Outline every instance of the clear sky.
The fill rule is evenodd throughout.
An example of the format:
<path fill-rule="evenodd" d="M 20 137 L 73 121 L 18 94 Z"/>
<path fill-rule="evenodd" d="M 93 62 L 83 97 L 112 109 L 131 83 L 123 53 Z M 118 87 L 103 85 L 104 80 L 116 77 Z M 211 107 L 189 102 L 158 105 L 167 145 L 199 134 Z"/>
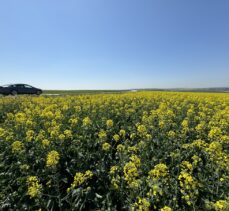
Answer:
<path fill-rule="evenodd" d="M 63 0 L 0 0 L 0 84 L 13 83 L 27 83 L 45 89 L 122 89 L 135 88 L 216 87 L 229 86 L 229 0 Z"/>

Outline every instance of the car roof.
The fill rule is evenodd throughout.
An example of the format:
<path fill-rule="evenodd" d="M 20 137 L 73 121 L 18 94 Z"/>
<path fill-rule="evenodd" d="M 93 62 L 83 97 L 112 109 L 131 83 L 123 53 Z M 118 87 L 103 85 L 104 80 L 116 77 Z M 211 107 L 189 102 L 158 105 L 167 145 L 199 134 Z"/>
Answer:
<path fill-rule="evenodd" d="M 25 84 L 19 83 L 21 84 L 6 84 L 2 86 L 6 86 L 19 85 L 26 85 L 30 86 L 32 85 Z"/>

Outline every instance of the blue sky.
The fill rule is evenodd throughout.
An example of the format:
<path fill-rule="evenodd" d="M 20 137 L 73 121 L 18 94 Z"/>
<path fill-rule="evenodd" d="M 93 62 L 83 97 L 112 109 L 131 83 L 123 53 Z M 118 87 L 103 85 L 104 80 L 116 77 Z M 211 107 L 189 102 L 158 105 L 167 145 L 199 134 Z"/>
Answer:
<path fill-rule="evenodd" d="M 64 1 L 58 0 L 0 0 L 0 84 L 22 82 L 46 89 L 122 89 L 135 88 L 216 87 L 229 86 L 229 0 L 223 0 L 95 0 L 68 0 Z"/>

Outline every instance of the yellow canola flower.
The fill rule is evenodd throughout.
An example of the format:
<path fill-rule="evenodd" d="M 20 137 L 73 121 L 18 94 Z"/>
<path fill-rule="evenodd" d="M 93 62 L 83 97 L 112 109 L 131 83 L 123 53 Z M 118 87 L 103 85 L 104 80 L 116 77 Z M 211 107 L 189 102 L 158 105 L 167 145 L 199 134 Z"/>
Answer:
<path fill-rule="evenodd" d="M 33 138 L 35 133 L 33 130 L 28 130 L 26 133 L 26 141 L 30 142 L 30 140 L 31 142 Z"/>
<path fill-rule="evenodd" d="M 127 180 L 128 182 L 129 178 L 130 178 L 139 176 L 138 175 L 138 171 L 136 165 L 132 162 L 128 162 L 124 167 L 124 172 L 125 180 Z"/>
<path fill-rule="evenodd" d="M 120 139 L 120 136 L 117 134 L 116 133 L 113 137 L 113 138 L 117 143 Z"/>
<path fill-rule="evenodd" d="M 125 148 L 125 146 L 121 144 L 118 144 L 117 147 L 117 152 L 120 152 L 118 153 L 123 152 L 124 152 Z"/>
<path fill-rule="evenodd" d="M 196 166 L 197 166 L 198 163 L 202 160 L 199 156 L 195 155 L 193 157 L 192 155 L 193 165 Z"/>
<path fill-rule="evenodd" d="M 134 146 L 136 145 L 128 147 L 127 151 L 131 153 L 135 153 L 139 150 L 138 146 Z"/>
<path fill-rule="evenodd" d="M 110 119 L 106 121 L 106 124 L 107 128 L 112 128 L 113 126 L 113 121 Z"/>
<path fill-rule="evenodd" d="M 120 180 L 120 176 L 116 176 L 115 178 L 114 176 L 111 180 L 111 184 L 113 188 L 117 190 L 118 189 L 119 189 Z"/>
<path fill-rule="evenodd" d="M 20 124 L 27 121 L 26 114 L 21 112 L 18 112 L 15 116 L 15 121 Z"/>
<path fill-rule="evenodd" d="M 50 141 L 48 139 L 44 139 L 43 141 L 42 139 L 42 144 L 45 148 L 46 147 L 50 145 Z"/>
<path fill-rule="evenodd" d="M 174 131 L 169 131 L 168 133 L 168 137 L 171 138 L 175 138 L 176 134 Z"/>
<path fill-rule="evenodd" d="M 16 141 L 12 143 L 11 148 L 12 146 L 12 151 L 13 153 L 20 152 L 24 149 L 24 144 L 20 141 Z"/>
<path fill-rule="evenodd" d="M 138 168 L 140 166 L 141 162 L 140 158 L 136 155 L 132 155 L 130 158 L 130 159 Z"/>
<path fill-rule="evenodd" d="M 150 203 L 148 199 L 146 198 L 142 198 L 138 197 L 137 200 L 138 201 L 134 203 L 131 210 L 133 211 L 137 210 L 142 211 L 149 211 L 150 209 Z"/>
<path fill-rule="evenodd" d="M 216 211 L 228 211 L 229 209 L 229 201 L 224 200 L 221 200 L 217 201 L 215 204 L 214 202 L 214 207 Z"/>
<path fill-rule="evenodd" d="M 105 151 L 109 151 L 111 147 L 111 145 L 109 143 L 105 142 L 104 144 L 103 142 L 102 149 Z"/>
<path fill-rule="evenodd" d="M 104 131 L 103 129 L 99 131 L 98 137 L 102 140 L 106 140 L 107 138 L 107 136 L 106 131 Z"/>
<path fill-rule="evenodd" d="M 28 189 L 27 193 L 30 197 L 31 198 L 39 197 L 41 194 L 42 185 L 40 184 L 39 183 L 38 178 L 35 176 L 29 176 L 27 179 L 27 183 Z"/>
<path fill-rule="evenodd" d="M 172 208 L 168 207 L 169 206 L 164 206 L 164 207 L 159 210 L 162 211 L 172 211 Z"/>
<path fill-rule="evenodd" d="M 74 125 L 75 127 L 78 122 L 78 118 L 71 118 L 70 120 L 69 118 L 69 123 L 70 123 L 73 128 Z"/>
<path fill-rule="evenodd" d="M 183 128 L 188 128 L 189 124 L 188 120 L 186 119 L 184 119 L 181 124 Z"/>
<path fill-rule="evenodd" d="M 157 164 L 148 174 L 150 176 L 147 178 L 151 178 L 154 179 L 152 178 L 159 179 L 160 177 L 164 177 L 168 175 L 168 166 L 167 168 L 166 164 L 162 163 Z"/>
<path fill-rule="evenodd" d="M 61 134 L 58 136 L 59 140 L 64 141 L 66 136 L 63 134 Z"/>
<path fill-rule="evenodd" d="M 191 174 L 185 171 L 182 171 L 179 176 L 178 179 L 180 183 L 180 191 L 182 195 L 182 197 L 186 202 L 189 206 L 190 206 L 192 202 L 196 197 L 198 194 L 198 185 L 197 181 L 195 181 Z"/>
<path fill-rule="evenodd" d="M 73 137 L 72 132 L 71 130 L 66 130 L 65 129 L 64 134 L 66 137 L 67 138 L 72 138 Z"/>
<path fill-rule="evenodd" d="M 83 120 L 83 126 L 88 126 L 92 124 L 92 122 L 90 118 L 89 117 L 85 117 Z"/>
<path fill-rule="evenodd" d="M 113 166 L 110 168 L 110 172 L 108 173 L 112 174 L 115 174 L 118 170 L 118 166 Z"/>
<path fill-rule="evenodd" d="M 143 125 L 138 125 L 137 127 L 137 131 L 141 134 L 145 134 L 147 131 L 146 127 Z"/>
<path fill-rule="evenodd" d="M 77 113 L 81 111 L 81 106 L 75 106 L 74 108 Z"/>
<path fill-rule="evenodd" d="M 119 132 L 119 133 L 121 137 L 125 137 L 126 133 L 127 132 L 123 129 L 122 128 Z"/>
<path fill-rule="evenodd" d="M 191 172 L 193 171 L 193 167 L 191 163 L 187 161 L 182 161 L 181 166 L 181 167 L 183 170 L 187 170 Z"/>
<path fill-rule="evenodd" d="M 222 132 L 220 128 L 218 127 L 214 127 L 209 131 L 208 136 L 211 140 L 212 139 L 216 138 L 220 136 L 221 136 Z"/>
<path fill-rule="evenodd" d="M 134 162 L 130 161 L 131 162 L 126 163 L 123 170 L 124 174 L 124 179 L 127 183 L 130 188 L 135 189 L 139 187 L 139 182 L 140 182 L 137 178 L 139 175 L 138 170 Z"/>
<path fill-rule="evenodd" d="M 47 156 L 46 165 L 48 167 L 54 167 L 58 164 L 60 157 L 59 153 L 57 151 L 53 150 L 54 151 L 50 151 Z"/>
<path fill-rule="evenodd" d="M 67 191 L 71 191 L 69 190 L 76 188 L 84 183 L 88 180 L 93 177 L 93 175 L 92 171 L 88 170 L 84 173 L 79 172 L 75 174 L 73 183 L 72 183 L 70 188 L 67 189 Z"/>

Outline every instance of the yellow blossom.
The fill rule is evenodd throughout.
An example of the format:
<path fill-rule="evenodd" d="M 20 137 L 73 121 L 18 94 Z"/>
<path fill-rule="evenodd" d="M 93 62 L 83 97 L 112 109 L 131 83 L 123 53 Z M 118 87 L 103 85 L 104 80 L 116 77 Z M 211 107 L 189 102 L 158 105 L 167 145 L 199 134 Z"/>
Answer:
<path fill-rule="evenodd" d="M 110 119 L 106 121 L 106 126 L 109 128 L 113 127 L 113 121 Z"/>
<path fill-rule="evenodd" d="M 165 206 L 159 210 L 162 211 L 172 211 L 172 209 L 170 207 L 166 206 Z"/>
<path fill-rule="evenodd" d="M 137 131 L 141 134 L 145 134 L 147 131 L 145 126 L 143 125 L 138 125 L 137 127 Z"/>
<path fill-rule="evenodd" d="M 73 137 L 72 132 L 71 130 L 66 130 L 65 129 L 64 134 L 66 137 L 67 138 L 72 138 Z"/>
<path fill-rule="evenodd" d="M 54 167 L 58 164 L 60 157 L 58 152 L 54 150 L 52 151 L 50 151 L 47 156 L 46 165 L 48 167 Z"/>
<path fill-rule="evenodd" d="M 40 184 L 39 183 L 38 178 L 35 176 L 29 176 L 27 179 L 28 190 L 27 193 L 30 197 L 31 198 L 39 197 L 41 194 L 42 185 Z"/>
<path fill-rule="evenodd" d="M 149 178 L 153 178 L 157 179 L 161 177 L 164 177 L 168 175 L 168 168 L 165 164 L 161 163 L 159 164 L 158 164 L 147 174 L 149 174 Z"/>
<path fill-rule="evenodd" d="M 88 126 L 92 124 L 92 122 L 90 118 L 89 117 L 85 117 L 83 120 L 83 126 Z"/>
<path fill-rule="evenodd" d="M 216 211 L 228 211 L 229 209 L 229 201 L 224 200 L 221 200 L 217 201 L 215 204 L 214 202 L 214 207 Z"/>
<path fill-rule="evenodd" d="M 117 134 L 116 133 L 113 137 L 113 138 L 117 143 L 120 139 L 120 136 Z"/>
<path fill-rule="evenodd" d="M 122 128 L 119 132 L 119 133 L 121 137 L 125 137 L 126 133 L 127 132 L 123 129 Z"/>
<path fill-rule="evenodd" d="M 117 152 L 123 152 L 125 150 L 125 146 L 121 144 L 118 144 L 117 147 Z"/>
<path fill-rule="evenodd" d="M 68 189 L 68 191 L 71 191 L 69 190 L 75 188 L 76 188 L 84 183 L 88 180 L 93 177 L 93 173 L 89 170 L 88 169 L 85 173 L 81 173 L 81 172 L 75 174 L 73 183 L 71 185 L 70 189 Z"/>
<path fill-rule="evenodd" d="M 118 171 L 118 166 L 113 166 L 110 168 L 110 172 L 108 173 L 112 174 L 116 174 L 114 173 Z"/>
<path fill-rule="evenodd" d="M 12 151 L 13 153 L 20 152 L 24 149 L 24 144 L 23 143 L 19 141 L 14 141 L 16 142 L 13 142 L 11 146 L 12 146 Z"/>
<path fill-rule="evenodd" d="M 111 145 L 110 144 L 106 142 L 107 143 L 103 143 L 102 148 L 104 151 L 108 151 L 111 147 Z"/>
<path fill-rule="evenodd" d="M 149 211 L 150 209 L 150 203 L 148 199 L 146 198 L 142 198 L 138 197 L 137 202 L 136 201 L 132 207 L 132 211 L 135 211 L 135 208 L 140 211 Z"/>
<path fill-rule="evenodd" d="M 106 140 L 107 136 L 106 132 L 104 130 L 100 130 L 98 136 L 101 140 Z"/>
<path fill-rule="evenodd" d="M 50 142 L 48 139 L 44 139 L 43 141 L 42 139 L 42 144 L 44 147 L 49 146 Z"/>

